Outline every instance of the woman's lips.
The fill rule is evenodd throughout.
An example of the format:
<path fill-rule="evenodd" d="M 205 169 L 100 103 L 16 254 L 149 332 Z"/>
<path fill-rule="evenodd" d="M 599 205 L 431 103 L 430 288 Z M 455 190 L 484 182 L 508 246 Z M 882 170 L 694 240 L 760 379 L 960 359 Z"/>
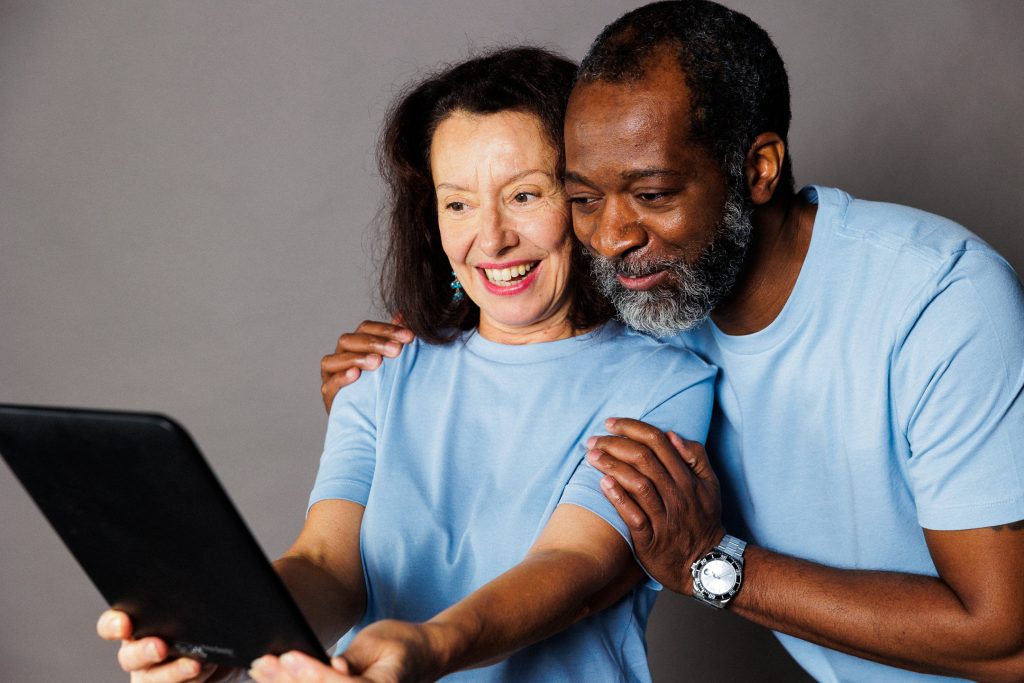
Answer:
<path fill-rule="evenodd" d="M 620 274 L 617 277 L 621 284 L 628 289 L 636 291 L 642 291 L 651 289 L 663 283 L 668 279 L 669 275 L 668 271 L 660 270 L 648 275 L 637 277 L 631 277 Z"/>
<path fill-rule="evenodd" d="M 542 267 L 543 262 L 521 261 L 514 264 L 500 264 L 507 267 L 512 265 L 516 265 L 530 263 L 535 263 L 531 270 L 524 275 L 522 279 L 514 281 L 507 285 L 501 285 L 491 282 L 488 278 L 482 266 L 477 267 L 478 274 L 486 290 L 494 294 L 501 296 L 513 296 L 521 293 L 528 289 L 536 279 L 538 273 Z"/>

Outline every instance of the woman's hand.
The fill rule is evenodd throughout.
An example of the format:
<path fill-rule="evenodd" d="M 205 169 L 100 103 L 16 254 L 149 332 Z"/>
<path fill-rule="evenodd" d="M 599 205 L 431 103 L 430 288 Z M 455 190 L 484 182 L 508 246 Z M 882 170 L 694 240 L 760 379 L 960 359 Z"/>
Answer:
<path fill-rule="evenodd" d="M 339 338 L 334 353 L 323 357 L 320 367 L 322 383 L 321 392 L 325 407 L 329 413 L 334 397 L 340 389 L 355 382 L 364 370 L 372 371 L 379 367 L 384 357 L 397 357 L 404 345 L 412 341 L 413 333 L 408 328 L 401 326 L 401 318 L 396 315 L 391 324 L 374 321 L 365 321 L 359 325 L 355 332 L 343 334 Z"/>
<path fill-rule="evenodd" d="M 301 653 L 291 652 L 281 657 L 265 656 L 255 661 L 249 674 L 259 683 L 337 683 L 357 681 L 368 683 L 415 683 L 434 680 L 442 674 L 437 654 L 430 644 L 429 626 L 393 620 L 383 620 L 370 625 L 357 635 L 342 656 L 335 658 L 329 667 Z"/>
<path fill-rule="evenodd" d="M 129 617 L 121 611 L 109 610 L 102 614 L 97 624 L 97 632 L 104 640 L 122 641 L 117 657 L 121 668 L 130 674 L 130 683 L 202 683 L 228 680 L 233 672 L 229 670 L 220 670 L 213 664 L 204 665 L 197 661 L 186 658 L 168 659 L 169 648 L 166 642 L 156 637 L 148 637 L 136 640 L 132 638 L 132 626 Z"/>

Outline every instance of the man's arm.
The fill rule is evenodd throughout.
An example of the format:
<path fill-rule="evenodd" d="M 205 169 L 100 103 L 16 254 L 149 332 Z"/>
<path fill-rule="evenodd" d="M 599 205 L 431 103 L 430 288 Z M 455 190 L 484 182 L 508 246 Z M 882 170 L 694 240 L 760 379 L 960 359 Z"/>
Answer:
<path fill-rule="evenodd" d="M 296 655 L 284 662 L 274 657 L 261 659 L 251 674 L 258 681 L 310 681 L 328 683 L 339 681 L 409 681 L 432 680 L 461 669 L 491 663 L 561 630 L 623 597 L 642 576 L 632 559 L 628 545 L 614 529 L 591 512 L 572 505 L 560 505 L 523 562 L 421 625 L 390 620 L 378 622 L 362 630 L 332 669 Z"/>
<path fill-rule="evenodd" d="M 836 569 L 750 546 L 746 550 L 743 589 L 728 605 L 732 611 L 760 625 L 851 654 L 901 668 L 986 681 L 1021 681 L 1024 673 L 1024 523 L 961 531 L 923 531 L 939 577 L 903 573 Z M 592 439 L 589 460 L 609 477 L 602 481 L 606 494 L 629 526 L 638 558 L 655 579 L 676 592 L 692 596 L 691 564 L 717 544 L 723 535 L 718 484 L 702 446 L 633 420 L 609 420 L 611 436 Z"/>
<path fill-rule="evenodd" d="M 379 368 L 384 357 L 397 357 L 404 345 L 414 340 L 412 331 L 401 325 L 401 318 L 396 316 L 391 324 L 375 321 L 364 321 L 357 328 L 355 332 L 342 334 L 337 341 L 335 352 L 323 357 L 320 364 L 321 374 L 321 395 L 328 414 L 334 398 L 338 391 L 356 381 L 363 370 L 372 371 Z"/>

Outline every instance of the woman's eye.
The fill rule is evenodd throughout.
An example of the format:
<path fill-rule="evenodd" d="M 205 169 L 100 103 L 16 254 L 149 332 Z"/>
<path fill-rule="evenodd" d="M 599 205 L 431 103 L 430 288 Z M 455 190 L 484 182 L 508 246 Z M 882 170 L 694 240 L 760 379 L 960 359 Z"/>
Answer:
<path fill-rule="evenodd" d="M 456 212 L 460 212 L 465 209 L 465 205 L 463 202 L 455 201 L 447 204 L 445 208 L 451 211 Z"/>
<path fill-rule="evenodd" d="M 531 198 L 536 196 L 532 193 L 524 192 L 520 192 L 515 194 L 513 198 L 515 202 L 520 203 L 524 203 L 528 202 Z"/>

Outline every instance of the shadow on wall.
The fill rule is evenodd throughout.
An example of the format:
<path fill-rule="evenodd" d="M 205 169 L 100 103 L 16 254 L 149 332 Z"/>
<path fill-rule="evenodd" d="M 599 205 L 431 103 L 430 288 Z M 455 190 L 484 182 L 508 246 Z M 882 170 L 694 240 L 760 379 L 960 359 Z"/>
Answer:
<path fill-rule="evenodd" d="M 717 683 L 748 683 L 752 680 L 751 671 L 756 670 L 758 683 L 813 683 L 813 679 L 799 667 L 770 632 L 730 613 L 703 606 L 686 597 L 664 591 L 656 603 L 648 628 L 648 650 L 652 676 L 655 683 L 671 683 L 682 680 L 713 680 Z"/>

